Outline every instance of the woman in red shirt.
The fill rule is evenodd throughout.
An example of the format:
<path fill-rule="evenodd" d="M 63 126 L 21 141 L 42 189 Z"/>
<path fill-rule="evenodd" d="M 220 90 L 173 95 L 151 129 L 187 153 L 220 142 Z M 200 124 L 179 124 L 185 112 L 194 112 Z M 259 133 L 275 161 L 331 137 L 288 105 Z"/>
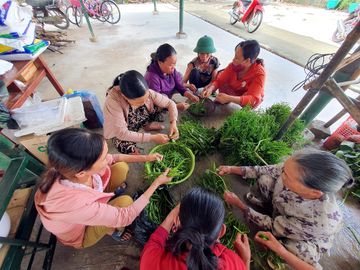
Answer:
<path fill-rule="evenodd" d="M 249 244 L 247 236 L 238 234 L 234 246 L 236 253 L 222 245 L 218 240 L 226 233 L 226 227 L 223 223 L 225 214 L 224 203 L 218 196 L 206 190 L 199 188 L 192 188 L 185 196 L 182 200 L 180 205 L 173 209 L 163 222 L 151 236 L 149 240 L 145 246 L 141 256 L 140 267 L 141 270 L 149 269 L 154 270 L 166 269 L 177 270 L 196 270 L 200 269 L 205 270 L 212 270 L 216 269 L 227 270 L 241 270 L 250 269 L 250 260 L 251 256 Z M 168 239 L 170 229 L 179 227 L 174 234 Z"/>
<path fill-rule="evenodd" d="M 217 78 L 208 86 L 204 90 L 202 94 L 203 97 L 208 97 L 219 88 L 219 93 L 216 98 L 216 101 L 222 104 L 233 102 L 242 106 L 250 105 L 251 107 L 255 108 L 262 102 L 264 94 L 265 74 L 265 70 L 263 64 L 263 60 L 257 58 L 260 51 L 260 44 L 255 40 L 247 40 L 239 43 L 235 48 L 235 55 L 233 60 L 223 71 L 219 72 Z"/>

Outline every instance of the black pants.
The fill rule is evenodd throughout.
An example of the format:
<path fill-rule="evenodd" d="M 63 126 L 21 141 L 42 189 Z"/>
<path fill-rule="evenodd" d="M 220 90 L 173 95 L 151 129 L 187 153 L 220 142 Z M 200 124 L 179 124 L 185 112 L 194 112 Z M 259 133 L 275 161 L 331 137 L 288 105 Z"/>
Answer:
<path fill-rule="evenodd" d="M 211 81 L 211 76 L 206 76 L 199 71 L 198 69 L 194 68 L 193 68 L 190 73 L 189 80 L 190 84 L 194 84 L 196 87 L 197 88 L 201 88 L 207 86 Z"/>

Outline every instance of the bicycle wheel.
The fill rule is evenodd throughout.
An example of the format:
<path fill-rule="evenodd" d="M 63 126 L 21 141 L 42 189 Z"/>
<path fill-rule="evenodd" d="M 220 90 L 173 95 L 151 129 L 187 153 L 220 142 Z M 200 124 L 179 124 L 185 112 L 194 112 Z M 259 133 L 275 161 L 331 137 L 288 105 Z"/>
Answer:
<path fill-rule="evenodd" d="M 68 28 L 69 26 L 69 20 L 68 18 L 60 9 L 56 8 L 52 8 L 47 10 L 49 11 L 48 12 L 49 16 L 54 18 L 54 22 L 52 24 L 58 28 L 64 30 Z"/>
<path fill-rule="evenodd" d="M 256 31 L 259 27 L 262 21 L 263 16 L 263 12 L 261 10 L 257 10 L 258 11 L 254 11 L 256 12 L 252 14 L 250 19 L 246 22 L 245 27 L 246 25 L 246 30 L 250 33 L 252 33 Z"/>
<path fill-rule="evenodd" d="M 75 21 L 77 26 L 80 27 L 82 26 L 83 22 L 83 15 L 82 11 L 80 7 L 76 7 L 75 10 Z"/>
<path fill-rule="evenodd" d="M 75 9 L 77 9 L 72 6 L 68 6 L 66 9 L 66 14 L 69 21 L 71 23 L 75 25 L 77 24 L 75 18 L 76 20 L 75 13 Z"/>
<path fill-rule="evenodd" d="M 106 19 L 106 21 L 110 23 L 111 24 L 115 24 L 119 22 L 121 18 L 121 15 L 120 10 L 116 3 L 110 0 L 105 0 L 101 5 L 100 9 L 101 13 Z"/>

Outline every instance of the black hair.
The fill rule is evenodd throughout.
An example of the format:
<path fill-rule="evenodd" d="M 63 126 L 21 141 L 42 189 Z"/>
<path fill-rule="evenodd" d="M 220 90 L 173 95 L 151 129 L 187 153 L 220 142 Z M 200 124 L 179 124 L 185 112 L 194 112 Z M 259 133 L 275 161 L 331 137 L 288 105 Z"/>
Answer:
<path fill-rule="evenodd" d="M 235 48 L 235 52 L 239 47 L 242 49 L 243 58 L 246 59 L 250 59 L 251 63 L 254 63 L 257 59 L 258 56 L 260 52 L 260 47 L 259 43 L 255 40 L 248 40 L 240 42 Z"/>
<path fill-rule="evenodd" d="M 149 88 L 147 83 L 145 79 L 142 74 L 137 71 L 133 70 L 130 70 L 126 72 L 121 74 L 115 78 L 113 84 L 109 89 L 110 89 L 115 86 L 119 86 L 121 92 L 126 98 L 131 99 L 135 99 L 141 97 L 145 95 Z"/>
<path fill-rule="evenodd" d="M 102 135 L 91 132 L 85 129 L 75 128 L 67 128 L 54 133 L 49 138 L 47 147 L 48 159 L 48 166 L 43 176 L 42 181 L 39 186 L 40 190 L 44 193 L 48 192 L 56 179 L 64 177 L 64 175 L 75 174 L 85 170 L 89 170 L 100 157 L 103 151 L 105 141 Z"/>
<path fill-rule="evenodd" d="M 169 44 L 165 43 L 158 47 L 157 51 L 156 52 L 151 54 L 151 62 L 157 61 L 164 62 L 165 62 L 167 58 L 173 55 L 176 55 L 177 53 L 175 49 Z"/>
<path fill-rule="evenodd" d="M 221 229 L 224 220 L 225 212 L 223 201 L 215 194 L 202 188 L 197 187 L 190 190 L 181 201 L 179 215 L 181 226 L 177 232 L 167 241 L 167 250 L 171 252 L 174 256 L 178 256 L 184 252 L 189 252 L 186 261 L 187 266 L 189 270 L 210 270 L 218 268 L 218 259 L 212 252 L 211 247 L 217 239 Z"/>

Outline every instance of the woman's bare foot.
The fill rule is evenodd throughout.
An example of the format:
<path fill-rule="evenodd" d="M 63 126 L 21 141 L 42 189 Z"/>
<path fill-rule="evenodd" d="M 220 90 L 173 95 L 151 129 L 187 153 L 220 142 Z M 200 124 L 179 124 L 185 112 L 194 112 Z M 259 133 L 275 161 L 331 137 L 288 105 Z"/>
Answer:
<path fill-rule="evenodd" d="M 145 128 L 142 128 L 146 131 L 156 131 L 165 129 L 165 126 L 158 122 L 152 122 L 150 123 L 143 127 Z"/>
<path fill-rule="evenodd" d="M 191 104 L 189 104 L 185 102 L 181 102 L 176 104 L 177 105 L 177 109 L 181 111 L 184 111 L 188 109 L 190 105 Z"/>

